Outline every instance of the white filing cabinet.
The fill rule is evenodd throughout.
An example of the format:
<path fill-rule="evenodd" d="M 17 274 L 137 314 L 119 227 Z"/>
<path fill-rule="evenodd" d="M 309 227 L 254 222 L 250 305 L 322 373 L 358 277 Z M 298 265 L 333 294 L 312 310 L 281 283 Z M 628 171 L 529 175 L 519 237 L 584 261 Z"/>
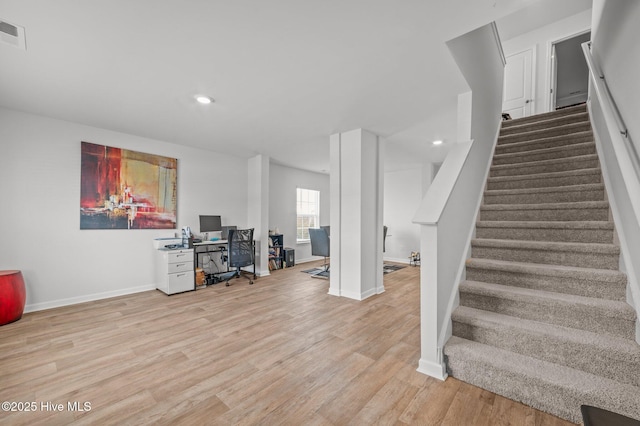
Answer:
<path fill-rule="evenodd" d="M 156 277 L 155 275 L 157 289 L 162 291 L 167 294 L 171 294 L 188 291 L 195 290 L 194 272 L 193 249 L 183 248 L 171 250 L 165 249 L 157 249 L 156 266 Z"/>

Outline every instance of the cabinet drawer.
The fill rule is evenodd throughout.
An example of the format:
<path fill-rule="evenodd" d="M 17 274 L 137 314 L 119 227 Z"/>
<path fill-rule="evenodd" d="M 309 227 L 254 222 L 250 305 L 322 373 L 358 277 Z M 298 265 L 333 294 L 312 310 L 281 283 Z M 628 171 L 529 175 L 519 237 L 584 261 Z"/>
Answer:
<path fill-rule="evenodd" d="M 193 271 L 193 262 L 189 260 L 188 261 L 184 261 L 177 263 L 172 263 L 168 264 L 167 272 L 170 274 L 181 272 L 184 272 Z"/>
<path fill-rule="evenodd" d="M 194 290 L 194 272 L 192 271 L 169 274 L 168 277 L 168 293 L 171 294 L 185 291 Z"/>
<path fill-rule="evenodd" d="M 193 255 L 193 250 L 189 249 L 185 250 L 181 250 L 173 251 L 169 253 L 167 259 L 168 263 L 192 262 L 194 258 Z"/>

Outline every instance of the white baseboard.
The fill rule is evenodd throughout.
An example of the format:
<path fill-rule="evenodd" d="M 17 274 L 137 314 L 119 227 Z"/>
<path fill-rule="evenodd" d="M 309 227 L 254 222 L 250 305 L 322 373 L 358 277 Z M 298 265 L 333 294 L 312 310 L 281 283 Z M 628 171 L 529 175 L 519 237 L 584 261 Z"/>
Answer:
<path fill-rule="evenodd" d="M 444 364 L 436 363 L 423 359 L 419 359 L 419 366 L 417 370 L 419 372 L 443 381 L 448 377 L 445 366 Z"/>
<path fill-rule="evenodd" d="M 400 263 L 405 264 L 410 264 L 410 262 L 408 258 L 397 258 L 385 257 L 384 256 L 383 261 L 388 262 Z"/>
<path fill-rule="evenodd" d="M 299 264 L 311 262 L 320 260 L 324 260 L 323 259 L 322 257 L 310 257 L 312 258 L 301 259 L 297 259 L 295 260 L 295 264 Z"/>
<path fill-rule="evenodd" d="M 26 313 L 50 309 L 104 299 L 142 292 L 156 289 L 156 284 L 151 284 L 149 285 L 134 287 L 112 291 L 90 294 L 71 298 L 61 299 L 41 303 L 29 304 L 25 306 L 24 312 Z"/>

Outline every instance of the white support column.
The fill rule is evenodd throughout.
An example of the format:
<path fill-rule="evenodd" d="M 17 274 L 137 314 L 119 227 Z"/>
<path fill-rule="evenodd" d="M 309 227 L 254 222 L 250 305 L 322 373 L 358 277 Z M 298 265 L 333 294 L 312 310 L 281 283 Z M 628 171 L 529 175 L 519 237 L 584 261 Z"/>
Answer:
<path fill-rule="evenodd" d="M 330 180 L 331 194 L 331 266 L 329 294 L 361 300 L 384 291 L 382 266 L 383 202 L 383 170 L 382 143 L 376 135 L 361 129 L 357 129 L 348 132 L 332 135 L 330 139 L 331 174 Z"/>
<path fill-rule="evenodd" d="M 258 155 L 248 160 L 248 227 L 254 227 L 254 239 L 256 243 L 256 273 L 260 276 L 265 276 L 269 275 L 268 261 L 268 234 L 269 212 L 269 156 Z"/>

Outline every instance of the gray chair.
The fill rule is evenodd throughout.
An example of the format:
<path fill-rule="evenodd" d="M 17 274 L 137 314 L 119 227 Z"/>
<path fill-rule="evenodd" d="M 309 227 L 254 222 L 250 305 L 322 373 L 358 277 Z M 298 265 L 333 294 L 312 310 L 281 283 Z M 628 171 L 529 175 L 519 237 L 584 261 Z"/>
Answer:
<path fill-rule="evenodd" d="M 317 256 L 324 256 L 324 262 L 323 267 L 325 272 L 328 272 L 329 268 L 329 264 L 327 262 L 327 258 L 330 257 L 330 241 L 329 236 L 326 229 L 320 228 L 309 228 L 309 232 L 311 243 L 312 255 Z"/>

